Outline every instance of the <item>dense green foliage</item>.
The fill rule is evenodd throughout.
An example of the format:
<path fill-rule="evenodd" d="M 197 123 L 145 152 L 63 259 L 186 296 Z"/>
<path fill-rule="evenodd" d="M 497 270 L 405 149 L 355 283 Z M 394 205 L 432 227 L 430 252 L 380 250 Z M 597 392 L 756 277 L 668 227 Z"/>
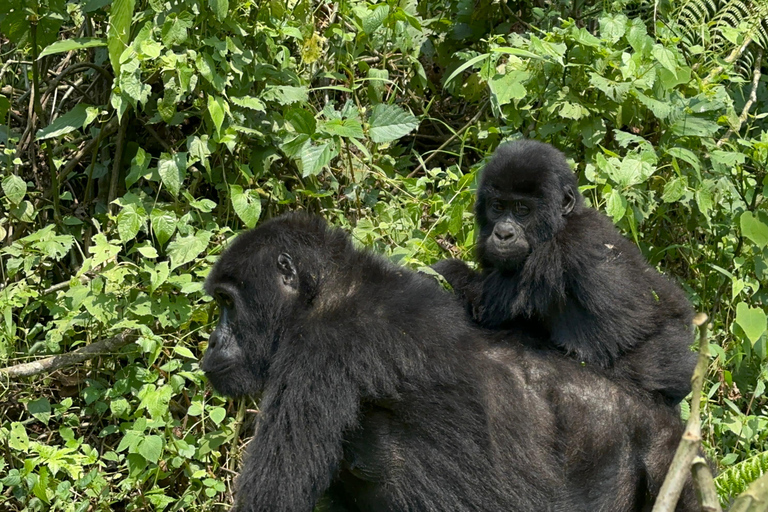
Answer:
<path fill-rule="evenodd" d="M 212 510 L 231 500 L 232 479 L 254 418 L 252 401 L 228 402 L 207 390 L 198 365 L 215 312 L 201 285 L 220 249 L 235 232 L 284 211 L 301 209 L 319 213 L 395 261 L 418 269 L 448 255 L 472 260 L 474 183 L 478 168 L 502 140 L 524 136 L 551 142 L 572 158 L 584 193 L 593 206 L 606 212 L 661 270 L 679 279 L 695 305 L 713 321 L 710 372 L 703 399 L 705 448 L 723 472 L 717 481 L 724 499 L 768 468 L 767 365 L 768 251 L 766 91 L 762 47 L 766 43 L 765 2 L 681 2 L 673 8 L 642 2 L 540 2 L 505 3 L 488 0 L 283 1 L 219 0 L 3 0 L 0 4 L 0 226 L 2 269 L 0 296 L 0 368 L 64 352 L 128 332 L 137 342 L 64 370 L 19 378 L 0 377 L 0 500 L 3 510 Z"/>

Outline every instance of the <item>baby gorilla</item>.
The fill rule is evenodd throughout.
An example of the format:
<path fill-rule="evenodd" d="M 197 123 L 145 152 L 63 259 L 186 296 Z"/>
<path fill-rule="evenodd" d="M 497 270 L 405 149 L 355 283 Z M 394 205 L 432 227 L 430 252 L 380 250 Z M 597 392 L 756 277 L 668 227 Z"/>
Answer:
<path fill-rule="evenodd" d="M 207 279 L 206 290 L 217 300 L 221 313 L 201 366 L 214 388 L 231 396 L 262 393 L 256 431 L 238 481 L 237 511 L 310 512 L 322 496 L 326 510 L 372 512 L 412 511 L 625 512 L 650 510 L 683 431 L 677 412 L 637 390 L 627 389 L 552 351 L 535 351 L 510 339 L 495 344 L 464 318 L 461 305 L 429 278 L 390 263 L 371 253 L 356 249 L 347 235 L 326 225 L 323 220 L 295 214 L 275 219 L 239 236 L 219 259 Z M 695 511 L 695 498 L 689 481 L 677 511 Z"/>
<path fill-rule="evenodd" d="M 482 272 L 475 272 L 459 260 L 443 260 L 434 267 L 463 299 L 474 320 L 484 327 L 499 329 L 523 327 L 529 333 L 538 332 L 543 344 L 557 348 L 592 367 L 605 368 L 612 377 L 629 380 L 650 391 L 660 393 L 669 404 L 678 404 L 690 391 L 690 380 L 697 357 L 688 349 L 693 340 L 691 307 L 682 291 L 648 264 L 636 246 L 622 236 L 608 218 L 597 211 L 584 206 L 575 175 L 570 169 L 562 153 L 547 144 L 530 140 L 522 140 L 500 146 L 482 174 L 475 209 L 479 232 L 476 250 Z"/>

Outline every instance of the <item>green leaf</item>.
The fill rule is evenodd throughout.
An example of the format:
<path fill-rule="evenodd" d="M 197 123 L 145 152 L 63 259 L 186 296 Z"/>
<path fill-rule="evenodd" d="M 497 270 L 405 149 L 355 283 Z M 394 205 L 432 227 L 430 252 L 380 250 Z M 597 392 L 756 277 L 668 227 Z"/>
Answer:
<path fill-rule="evenodd" d="M 107 46 L 107 41 L 103 38 L 88 37 L 84 38 L 74 38 L 57 41 L 49 45 L 39 54 L 38 59 L 42 58 L 49 55 L 87 48 Z"/>
<path fill-rule="evenodd" d="M 677 73 L 677 68 L 675 54 L 670 50 L 659 44 L 655 44 L 652 49 L 651 54 L 663 67 L 673 73 Z"/>
<path fill-rule="evenodd" d="M 450 82 L 459 75 L 465 70 L 478 63 L 488 58 L 491 54 L 481 54 L 470 59 L 458 67 L 444 82 L 443 87 L 447 87 Z"/>
<path fill-rule="evenodd" d="M 226 412 L 224 408 L 220 407 L 214 407 L 209 412 L 209 416 L 214 423 L 218 426 L 224 420 L 226 416 Z"/>
<path fill-rule="evenodd" d="M 7 441 L 10 448 L 17 451 L 26 452 L 29 446 L 29 439 L 24 425 L 18 422 L 12 422 L 10 434 Z"/>
<path fill-rule="evenodd" d="M 166 282 L 170 274 L 170 269 L 167 261 L 163 261 L 158 264 L 152 272 L 150 276 L 150 293 L 154 293 L 162 284 Z"/>
<path fill-rule="evenodd" d="M 158 164 L 158 172 L 161 178 L 162 183 L 171 193 L 174 197 L 178 197 L 181 186 L 185 178 L 186 170 L 186 152 L 181 152 L 171 155 L 167 153 L 162 153 Z"/>
<path fill-rule="evenodd" d="M 192 352 L 189 348 L 183 346 L 177 345 L 175 346 L 174 347 L 174 352 L 179 355 L 186 358 L 195 359 L 196 361 L 197 357 Z"/>
<path fill-rule="evenodd" d="M 418 119 L 410 113 L 394 105 L 378 104 L 373 106 L 371 116 L 369 122 L 370 126 L 369 133 L 371 140 L 376 143 L 383 143 L 396 140 L 406 135 L 418 127 L 419 123 Z"/>
<path fill-rule="evenodd" d="M 227 17 L 229 6 L 228 0 L 208 0 L 209 5 L 213 11 L 216 17 L 220 21 L 224 21 Z"/>
<path fill-rule="evenodd" d="M 144 457 L 147 461 L 155 463 L 158 461 L 161 455 L 163 446 L 163 438 L 157 435 L 147 435 L 142 438 L 138 447 L 138 453 Z"/>
<path fill-rule="evenodd" d="M 142 227 L 146 216 L 144 209 L 139 207 L 135 204 L 128 204 L 122 208 L 117 217 L 117 226 L 120 239 L 123 244 L 134 239 Z"/>
<path fill-rule="evenodd" d="M 510 103 L 514 100 L 524 98 L 527 92 L 521 81 L 527 77 L 525 73 L 515 71 L 502 75 L 496 74 L 488 83 L 491 92 L 495 95 L 497 106 L 502 106 Z"/>
<path fill-rule="evenodd" d="M 217 132 L 219 135 L 224 120 L 225 114 L 228 110 L 227 101 L 218 96 L 208 95 L 208 110 Z"/>
<path fill-rule="evenodd" d="M 740 302 L 736 308 L 736 313 L 735 322 L 744 332 L 751 343 L 758 341 L 766 329 L 766 314 L 762 309 L 749 307 L 746 303 Z"/>
<path fill-rule="evenodd" d="M 677 177 L 666 183 L 662 196 L 662 200 L 666 203 L 670 203 L 678 201 L 684 196 L 687 189 L 687 181 L 683 178 Z"/>
<path fill-rule="evenodd" d="M 367 16 L 362 17 L 362 22 L 363 32 L 368 35 L 371 35 L 374 31 L 380 27 L 389 15 L 390 9 L 387 4 L 378 4 L 370 12 Z"/>
<path fill-rule="evenodd" d="M 166 47 L 170 47 L 181 44 L 187 40 L 188 34 L 188 30 L 194 26 L 194 17 L 189 11 L 183 11 L 178 14 L 173 12 L 168 14 L 161 30 L 161 36 L 163 43 Z"/>
<path fill-rule="evenodd" d="M 173 392 L 170 385 L 164 385 L 155 390 L 153 385 L 149 385 L 142 390 L 146 390 L 142 397 L 142 392 L 138 393 L 141 398 L 140 407 L 145 407 L 153 419 L 161 419 L 168 410 L 169 403 Z"/>
<path fill-rule="evenodd" d="M 710 137 L 714 135 L 721 127 L 715 122 L 689 115 L 685 115 L 676 121 L 670 128 L 671 132 L 675 135 L 679 136 Z"/>
<path fill-rule="evenodd" d="M 120 76 L 120 57 L 123 52 L 129 43 L 130 32 L 130 28 L 135 5 L 135 0 L 114 0 L 111 4 L 107 34 L 107 42 L 109 57 L 115 76 Z"/>
<path fill-rule="evenodd" d="M 230 188 L 231 201 L 235 212 L 238 216 L 248 228 L 252 228 L 256 225 L 261 213 L 261 201 L 258 193 L 254 190 L 248 190 L 244 191 L 239 185 L 231 185 Z"/>
<path fill-rule="evenodd" d="M 176 230 L 177 218 L 174 212 L 162 209 L 154 208 L 150 214 L 150 218 L 152 231 L 161 247 L 172 237 Z"/>
<path fill-rule="evenodd" d="M 183 237 L 178 237 L 169 243 L 167 253 L 170 258 L 172 270 L 193 260 L 202 252 L 206 249 L 212 233 L 205 231 L 200 231 L 194 235 L 190 235 Z"/>
<path fill-rule="evenodd" d="M 362 124 L 357 119 L 347 119 L 341 120 L 335 119 L 326 122 L 321 125 L 322 131 L 331 135 L 349 138 L 356 138 L 360 139 L 364 138 L 364 134 Z"/>
<path fill-rule="evenodd" d="M 759 218 L 755 217 L 752 212 L 746 211 L 741 215 L 740 222 L 742 233 L 759 247 L 762 249 L 768 245 L 768 225 Z"/>
<path fill-rule="evenodd" d="M 312 175 L 317 175 L 338 153 L 334 144 L 327 142 L 318 144 L 314 144 L 307 142 L 302 148 L 301 154 L 302 170 L 302 174 L 304 177 Z"/>
<path fill-rule="evenodd" d="M 37 419 L 47 425 L 49 420 L 51 416 L 51 405 L 48 399 L 43 397 L 39 399 L 35 400 L 29 402 L 27 406 L 30 414 Z"/>
<path fill-rule="evenodd" d="M 15 175 L 9 175 L 2 180 L 1 186 L 4 193 L 13 204 L 17 205 L 22 201 L 26 193 L 27 186 L 25 181 L 21 178 Z"/>
<path fill-rule="evenodd" d="M 37 140 L 43 140 L 63 135 L 79 129 L 82 129 L 88 117 L 87 109 L 91 106 L 80 102 L 71 110 L 65 114 L 57 118 L 50 124 L 44 128 L 37 131 L 36 136 Z"/>
<path fill-rule="evenodd" d="M 601 37 L 608 40 L 612 43 L 618 42 L 625 33 L 628 20 L 627 16 L 620 14 L 615 15 L 608 15 L 604 16 L 599 19 L 600 31 Z"/>
<path fill-rule="evenodd" d="M 126 188 L 130 189 L 130 187 L 138 181 L 138 179 L 146 175 L 150 162 L 150 155 L 145 152 L 141 147 L 139 147 L 135 156 L 132 158 L 130 170 L 125 179 Z"/>
<path fill-rule="evenodd" d="M 266 112 L 266 105 L 259 99 L 248 95 L 240 97 L 231 97 L 230 101 L 236 105 L 241 107 L 246 108 L 257 111 Z"/>
<path fill-rule="evenodd" d="M 612 217 L 613 221 L 617 222 L 623 218 L 626 212 L 627 206 L 627 201 L 617 189 L 613 189 L 607 199 L 606 204 L 606 211 L 608 215 Z"/>
<path fill-rule="evenodd" d="M 267 86 L 262 95 L 262 99 L 266 101 L 275 101 L 282 105 L 287 105 L 298 102 L 305 103 L 308 101 L 308 88 L 303 86 L 299 87 L 293 86 Z"/>

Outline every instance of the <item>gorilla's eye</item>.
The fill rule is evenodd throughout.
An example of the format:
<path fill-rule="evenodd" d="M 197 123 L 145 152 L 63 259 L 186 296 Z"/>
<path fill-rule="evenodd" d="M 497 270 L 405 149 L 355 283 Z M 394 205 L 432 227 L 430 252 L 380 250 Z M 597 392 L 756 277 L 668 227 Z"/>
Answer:
<path fill-rule="evenodd" d="M 490 205 L 492 212 L 497 213 L 501 213 L 504 211 L 504 207 L 502 203 L 498 200 L 494 200 Z"/>
<path fill-rule="evenodd" d="M 217 291 L 215 297 L 215 298 L 221 308 L 224 308 L 229 310 L 233 310 L 235 305 L 234 306 L 234 301 L 232 297 L 229 293 L 222 291 Z"/>
<path fill-rule="evenodd" d="M 524 204 L 520 202 L 516 202 L 514 206 L 514 211 L 517 216 L 522 217 L 527 216 L 530 212 L 530 208 Z"/>

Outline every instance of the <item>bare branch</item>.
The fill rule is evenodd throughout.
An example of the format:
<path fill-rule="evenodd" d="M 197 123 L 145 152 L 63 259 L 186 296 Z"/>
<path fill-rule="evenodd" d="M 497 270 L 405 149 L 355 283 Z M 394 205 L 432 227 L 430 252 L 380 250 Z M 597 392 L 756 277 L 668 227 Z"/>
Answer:
<path fill-rule="evenodd" d="M 709 362 L 709 345 L 707 337 L 706 315 L 699 313 L 694 319 L 694 323 L 699 326 L 700 333 L 699 340 L 699 358 L 692 379 L 692 395 L 690 415 L 682 438 L 653 508 L 653 512 L 674 512 L 684 485 L 690 474 L 692 462 L 698 453 L 701 440 L 700 413 L 700 405 L 703 385 Z"/>
<path fill-rule="evenodd" d="M 14 378 L 31 376 L 46 372 L 50 372 L 76 364 L 101 355 L 108 355 L 138 338 L 136 332 L 132 330 L 127 330 L 115 337 L 98 341 L 71 352 L 54 356 L 31 362 L 4 368 L 0 368 L 0 377 Z"/>

